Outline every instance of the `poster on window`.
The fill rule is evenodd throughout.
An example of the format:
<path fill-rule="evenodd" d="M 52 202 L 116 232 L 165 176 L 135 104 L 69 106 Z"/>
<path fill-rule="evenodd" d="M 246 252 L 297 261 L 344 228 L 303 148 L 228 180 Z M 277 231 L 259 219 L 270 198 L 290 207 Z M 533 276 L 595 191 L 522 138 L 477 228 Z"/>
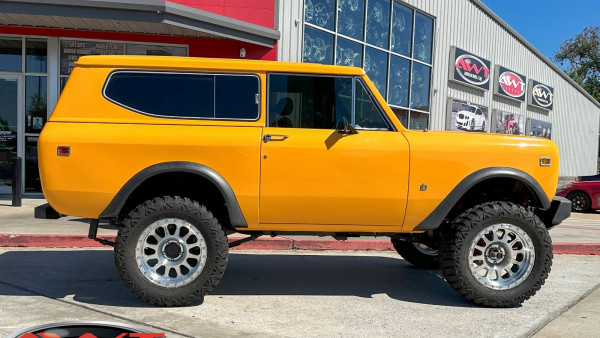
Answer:
<path fill-rule="evenodd" d="M 530 119 L 529 122 L 529 129 L 528 133 L 530 136 L 548 138 L 546 139 L 551 139 L 552 133 L 552 124 L 548 122 L 543 121 L 534 119 Z"/>
<path fill-rule="evenodd" d="M 101 41 L 90 41 L 68 40 L 61 40 L 60 61 L 60 75 L 70 75 L 75 63 L 79 57 L 87 55 L 120 55 L 124 54 L 124 43 Z"/>
<path fill-rule="evenodd" d="M 126 55 L 144 55 L 167 56 L 187 56 L 187 47 L 170 46 L 162 45 L 136 44 L 128 43 L 126 46 Z"/>
<path fill-rule="evenodd" d="M 496 122 L 492 126 L 492 132 L 503 134 L 521 135 L 525 135 L 526 123 L 526 119 L 524 116 L 503 111 L 495 110 L 492 116 L 492 120 Z"/>
<path fill-rule="evenodd" d="M 446 129 L 453 131 L 483 132 L 487 132 L 487 126 L 489 125 L 488 116 L 488 107 L 479 105 L 464 101 L 453 99 L 449 99 L 448 103 L 449 107 Z"/>

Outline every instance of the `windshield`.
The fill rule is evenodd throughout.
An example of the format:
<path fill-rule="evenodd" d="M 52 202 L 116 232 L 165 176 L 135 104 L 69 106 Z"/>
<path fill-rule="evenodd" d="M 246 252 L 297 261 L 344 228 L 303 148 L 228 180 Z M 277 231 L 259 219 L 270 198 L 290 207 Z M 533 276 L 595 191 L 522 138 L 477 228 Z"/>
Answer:
<path fill-rule="evenodd" d="M 463 110 L 465 111 L 474 112 L 475 112 L 477 108 L 473 106 L 465 106 Z"/>

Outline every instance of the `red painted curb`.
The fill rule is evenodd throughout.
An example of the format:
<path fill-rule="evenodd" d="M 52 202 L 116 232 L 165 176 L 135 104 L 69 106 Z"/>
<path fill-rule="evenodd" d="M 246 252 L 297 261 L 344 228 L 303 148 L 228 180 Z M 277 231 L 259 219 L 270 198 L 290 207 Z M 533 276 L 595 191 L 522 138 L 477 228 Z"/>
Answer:
<path fill-rule="evenodd" d="M 283 238 L 260 238 L 254 241 L 247 242 L 231 249 L 234 250 L 304 250 L 319 251 L 328 250 L 351 251 L 395 251 L 388 240 L 354 240 L 338 241 L 331 239 L 308 239 L 304 238 L 296 239 L 281 237 Z M 0 234 L 0 247 L 36 247 L 59 248 L 76 248 L 103 247 L 105 246 L 82 235 L 44 234 Z M 553 243 L 554 253 L 559 254 L 582 255 L 600 255 L 600 243 Z M 103 239 L 114 241 L 115 236 L 97 236 Z M 229 242 L 238 240 L 243 237 L 230 237 Z"/>

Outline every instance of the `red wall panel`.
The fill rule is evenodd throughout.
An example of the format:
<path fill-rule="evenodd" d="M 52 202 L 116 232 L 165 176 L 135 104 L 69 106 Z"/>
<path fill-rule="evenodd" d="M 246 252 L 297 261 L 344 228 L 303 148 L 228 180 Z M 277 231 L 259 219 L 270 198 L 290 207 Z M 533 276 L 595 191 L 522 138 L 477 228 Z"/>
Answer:
<path fill-rule="evenodd" d="M 270 28 L 274 28 L 275 7 L 275 0 L 168 0 L 171 2 L 187 6 L 236 19 Z"/>

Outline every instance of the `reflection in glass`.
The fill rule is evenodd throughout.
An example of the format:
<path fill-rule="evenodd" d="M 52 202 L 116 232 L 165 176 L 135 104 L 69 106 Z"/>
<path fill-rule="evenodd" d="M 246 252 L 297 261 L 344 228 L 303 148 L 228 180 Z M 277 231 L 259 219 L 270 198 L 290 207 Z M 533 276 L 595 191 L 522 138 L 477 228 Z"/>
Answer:
<path fill-rule="evenodd" d="M 410 113 L 410 124 L 409 129 L 428 129 L 429 114 L 412 111 Z"/>
<path fill-rule="evenodd" d="M 0 79 L 0 149 L 11 149 L 14 155 L 16 155 L 17 147 L 17 122 L 18 92 L 18 82 L 16 78 L 11 79 Z M 11 165 L 8 163 L 0 163 L 0 194 L 11 194 L 12 174 Z"/>
<path fill-rule="evenodd" d="M 0 71 L 17 72 L 22 72 L 22 38 L 4 38 L 0 40 Z"/>
<path fill-rule="evenodd" d="M 410 60 L 393 55 L 392 54 L 391 61 L 389 79 L 389 91 L 388 102 L 389 104 L 407 107 L 408 105 L 409 84 L 409 80 Z"/>
<path fill-rule="evenodd" d="M 60 93 L 62 93 L 62 91 L 63 91 L 69 77 L 60 77 Z"/>
<path fill-rule="evenodd" d="M 41 73 L 47 73 L 47 41 L 44 39 L 31 39 L 27 38 L 26 41 L 26 72 Z"/>
<path fill-rule="evenodd" d="M 393 2 L 393 13 L 391 37 L 391 50 L 402 55 L 410 56 L 412 37 L 413 11 L 397 2 Z"/>
<path fill-rule="evenodd" d="M 411 92 L 410 107 L 413 108 L 425 111 L 429 111 L 429 101 L 430 79 L 430 67 L 413 61 Z"/>
<path fill-rule="evenodd" d="M 368 0 L 367 19 L 367 27 L 366 42 L 382 48 L 388 49 L 389 44 L 388 38 L 390 13 L 390 4 L 389 0 Z"/>
<path fill-rule="evenodd" d="M 305 26 L 303 53 L 303 61 L 308 62 L 326 64 L 333 64 L 333 35 L 307 26 Z"/>
<path fill-rule="evenodd" d="M 367 74 L 378 90 L 383 97 L 386 98 L 386 86 L 387 64 L 387 59 L 388 53 L 375 49 L 376 48 L 367 47 L 365 57 L 364 68 Z"/>
<path fill-rule="evenodd" d="M 351 37 L 358 40 L 363 40 L 364 22 L 364 4 L 365 0 L 338 0 L 338 33 Z"/>
<path fill-rule="evenodd" d="M 404 109 L 394 109 L 393 107 L 393 111 L 404 127 L 408 128 L 408 110 Z"/>
<path fill-rule="evenodd" d="M 360 81 L 356 81 L 355 110 L 355 126 L 357 129 L 374 130 L 388 130 L 389 128 L 376 105 L 372 101 L 370 96 L 366 89 Z"/>
<path fill-rule="evenodd" d="M 40 133 L 46 121 L 47 115 L 47 80 L 46 76 L 26 76 L 26 93 L 26 112 L 25 133 Z"/>
<path fill-rule="evenodd" d="M 357 67 L 361 67 L 362 57 L 362 45 L 358 43 L 353 42 L 349 40 L 338 37 L 336 51 L 336 65 L 353 66 Z"/>
<path fill-rule="evenodd" d="M 418 60 L 428 63 L 431 63 L 432 45 L 432 41 L 433 19 L 417 12 L 415 22 L 414 47 L 414 52 L 413 57 Z"/>
<path fill-rule="evenodd" d="M 27 136 L 25 144 L 25 192 L 42 192 L 39 173 L 38 164 L 38 157 L 37 146 L 38 136 Z"/>
<path fill-rule="evenodd" d="M 305 0 L 305 22 L 317 25 L 317 26 L 331 30 L 334 30 L 334 26 L 335 18 L 334 8 L 335 0 Z"/>

